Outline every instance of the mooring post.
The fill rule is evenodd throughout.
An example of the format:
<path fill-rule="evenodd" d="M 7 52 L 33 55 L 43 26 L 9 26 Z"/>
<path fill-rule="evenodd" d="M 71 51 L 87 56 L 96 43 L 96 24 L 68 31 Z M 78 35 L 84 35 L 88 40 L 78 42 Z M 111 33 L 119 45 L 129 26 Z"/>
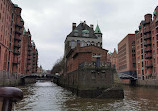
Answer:
<path fill-rule="evenodd" d="M 13 103 L 17 102 L 23 99 L 23 94 L 22 90 L 21 90 L 17 88 L 11 87 L 1 87 L 0 90 L 0 111 L 12 111 L 12 109 Z"/>

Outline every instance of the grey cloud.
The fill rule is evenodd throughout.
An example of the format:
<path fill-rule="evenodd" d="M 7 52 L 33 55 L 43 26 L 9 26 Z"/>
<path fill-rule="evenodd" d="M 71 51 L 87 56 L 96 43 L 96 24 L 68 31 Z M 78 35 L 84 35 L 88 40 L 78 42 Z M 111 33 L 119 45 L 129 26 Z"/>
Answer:
<path fill-rule="evenodd" d="M 39 63 L 46 69 L 51 69 L 56 60 L 62 56 L 64 52 L 64 43 L 65 37 L 69 34 L 71 30 L 71 26 L 72 22 L 80 23 L 80 21 L 86 20 L 88 24 L 94 24 L 96 27 L 97 20 L 103 34 L 103 47 L 108 50 L 112 52 L 114 48 L 116 48 L 119 41 L 123 39 L 128 33 L 134 33 L 135 30 L 138 29 L 138 26 L 141 20 L 144 19 L 144 14 L 149 13 L 153 13 L 154 9 L 158 5 L 157 0 L 12 0 L 13 2 L 18 4 L 22 9 L 22 16 L 25 22 L 25 26 L 30 29 L 32 36 L 33 40 L 34 40 L 39 51 Z"/>

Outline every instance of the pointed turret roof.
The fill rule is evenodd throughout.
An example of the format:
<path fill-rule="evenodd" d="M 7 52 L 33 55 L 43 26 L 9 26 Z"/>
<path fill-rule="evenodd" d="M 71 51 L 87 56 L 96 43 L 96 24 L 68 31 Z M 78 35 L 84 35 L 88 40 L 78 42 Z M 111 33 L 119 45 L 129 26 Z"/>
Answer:
<path fill-rule="evenodd" d="M 97 25 L 94 33 L 101 33 L 101 31 L 98 25 L 97 23 Z"/>
<path fill-rule="evenodd" d="M 23 33 L 24 36 L 26 31 L 25 27 L 24 26 Z"/>

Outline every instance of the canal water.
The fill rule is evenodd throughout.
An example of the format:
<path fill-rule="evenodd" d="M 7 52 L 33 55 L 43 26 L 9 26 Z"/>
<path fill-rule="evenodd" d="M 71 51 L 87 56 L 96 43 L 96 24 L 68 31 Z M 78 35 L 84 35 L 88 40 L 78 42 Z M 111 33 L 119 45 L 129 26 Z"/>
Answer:
<path fill-rule="evenodd" d="M 70 92 L 51 82 L 35 82 L 37 83 L 25 86 L 20 86 L 19 88 L 23 90 L 24 94 L 24 99 L 20 102 L 16 104 L 16 111 L 158 111 L 158 89 L 153 88 L 135 87 L 124 86 L 125 98 L 123 99 L 118 100 L 108 99 L 88 99 L 77 97 Z"/>

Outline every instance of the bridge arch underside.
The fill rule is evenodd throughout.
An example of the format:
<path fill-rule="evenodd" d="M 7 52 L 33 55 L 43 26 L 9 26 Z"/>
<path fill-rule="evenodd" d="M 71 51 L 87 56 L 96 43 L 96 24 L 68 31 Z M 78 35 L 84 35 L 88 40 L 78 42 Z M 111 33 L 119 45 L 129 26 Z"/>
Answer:
<path fill-rule="evenodd" d="M 56 81 L 60 78 L 58 76 L 50 74 L 40 74 L 42 75 L 36 74 L 30 74 L 32 75 L 27 75 L 21 76 L 21 84 L 23 85 L 33 83 L 37 82 L 35 81 L 38 80 L 54 80 L 52 81 L 56 80 Z"/>
<path fill-rule="evenodd" d="M 137 78 L 136 73 L 132 72 L 134 73 L 127 73 L 129 74 L 125 73 L 118 73 L 119 78 L 122 80 L 129 80 L 129 84 L 133 86 L 135 86 L 137 81 Z"/>

